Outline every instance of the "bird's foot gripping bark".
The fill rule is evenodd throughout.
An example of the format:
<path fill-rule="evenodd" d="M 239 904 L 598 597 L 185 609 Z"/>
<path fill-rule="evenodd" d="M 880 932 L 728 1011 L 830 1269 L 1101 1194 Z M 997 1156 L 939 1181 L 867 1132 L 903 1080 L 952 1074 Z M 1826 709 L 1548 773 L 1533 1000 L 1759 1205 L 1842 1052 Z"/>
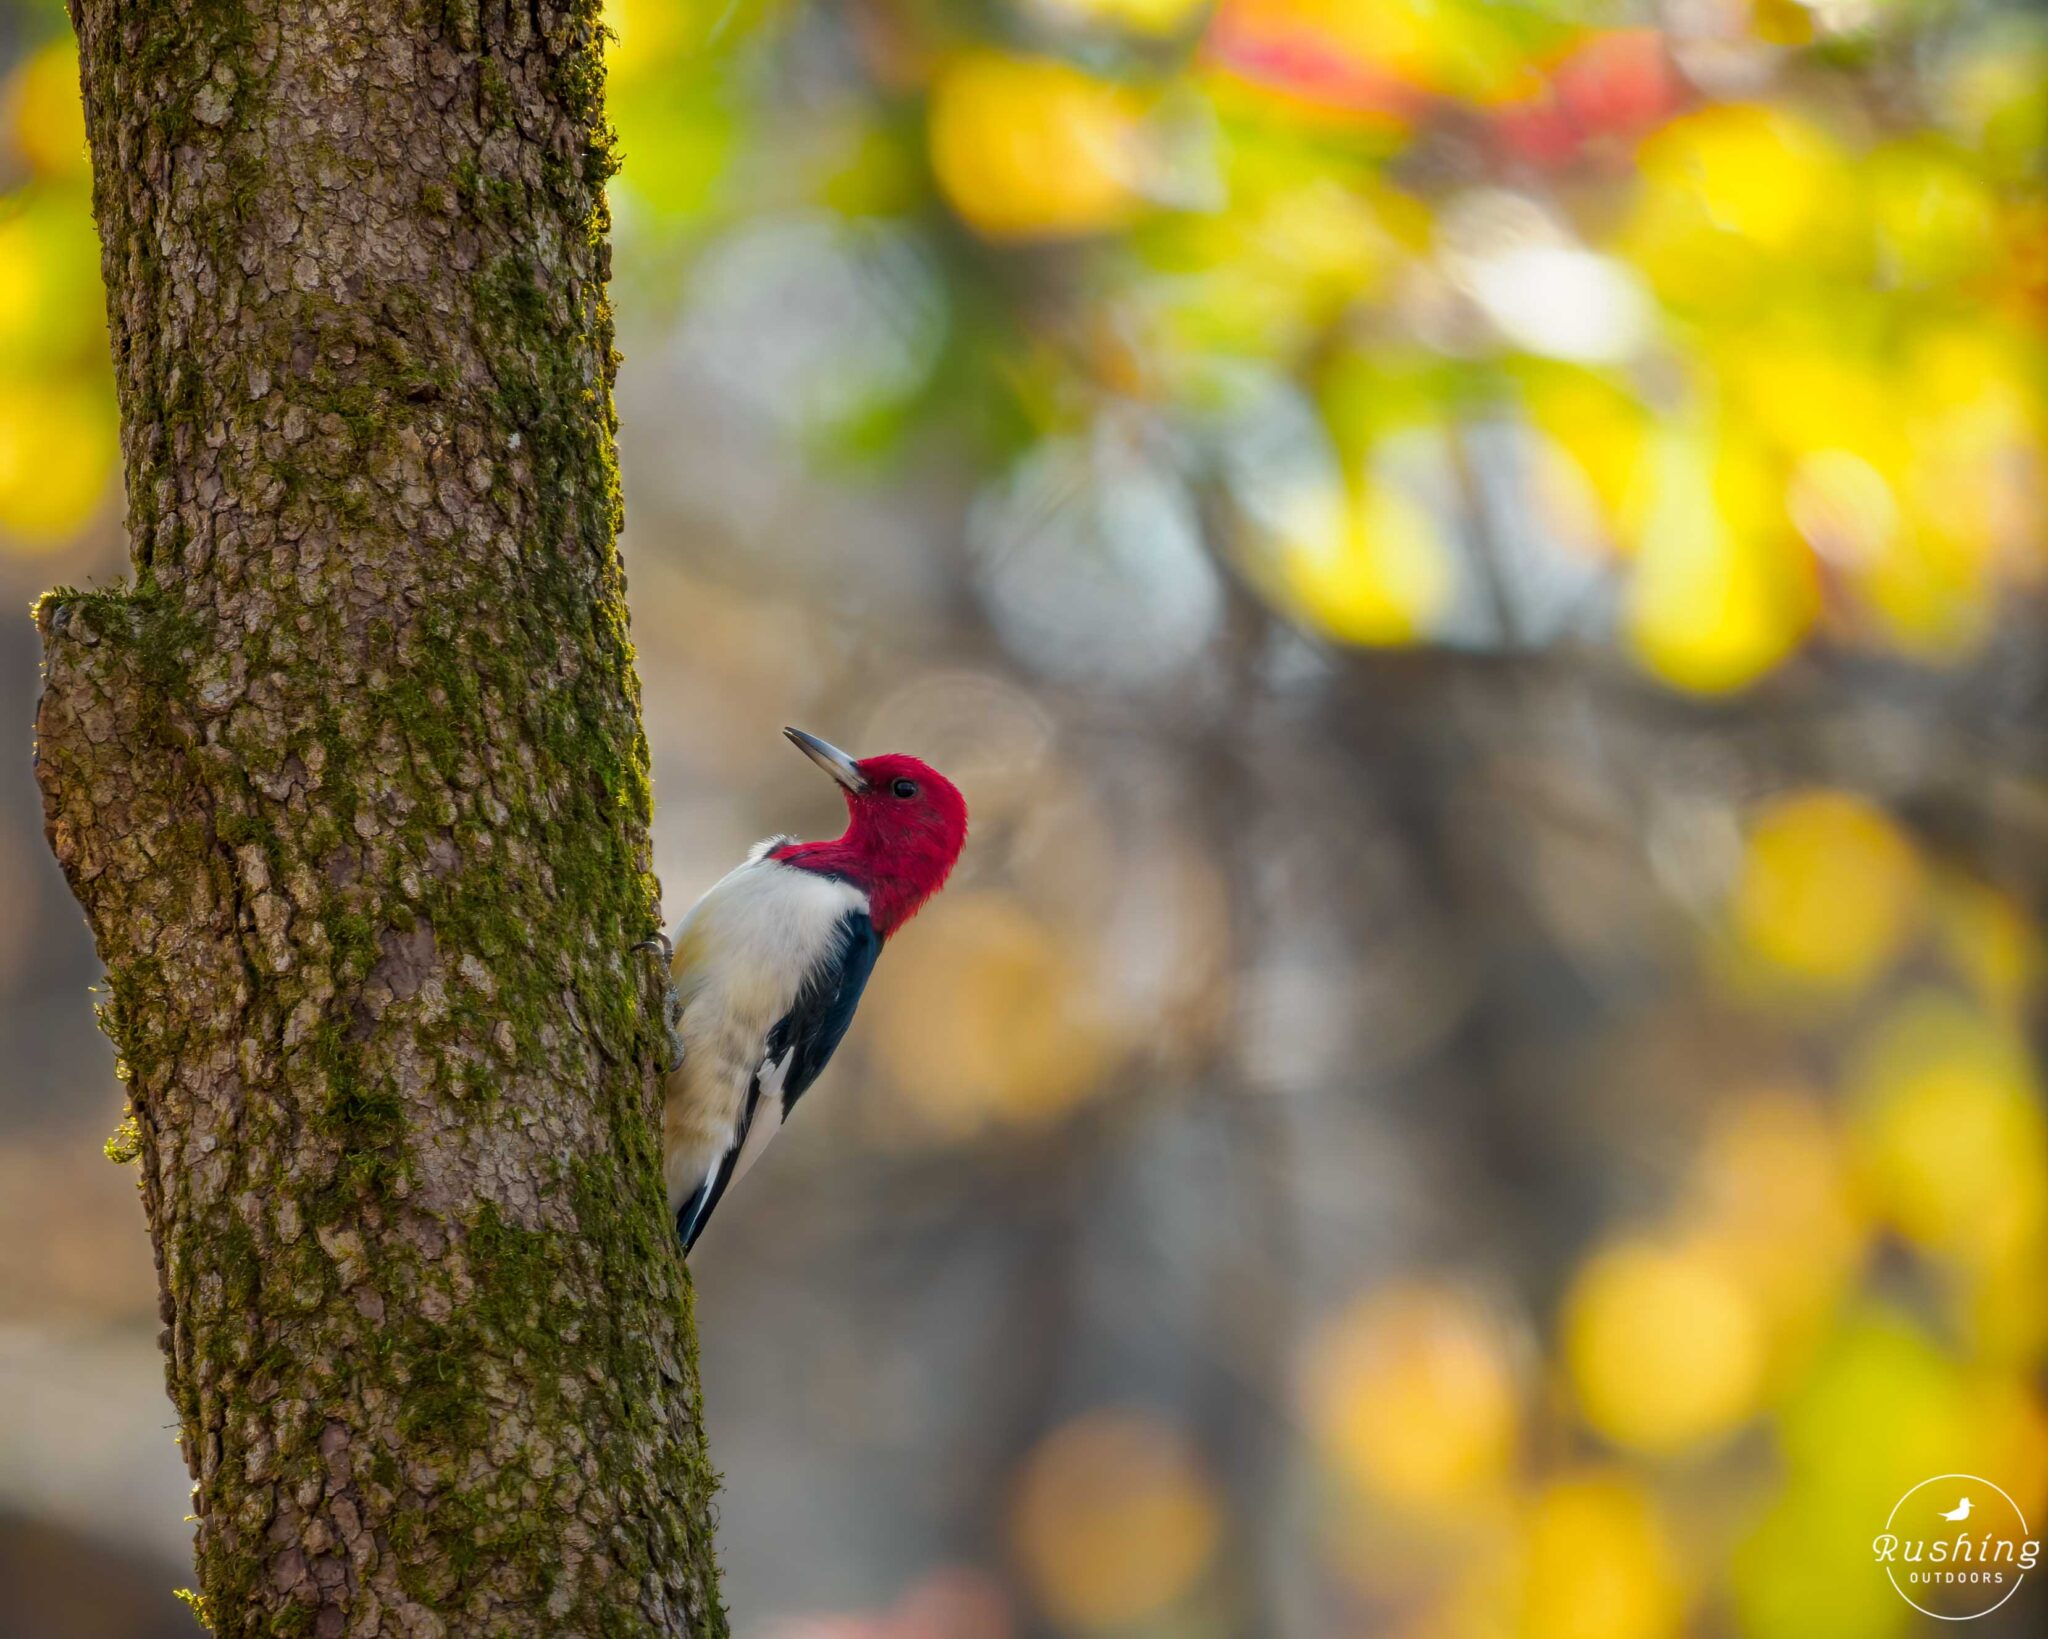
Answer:
<path fill-rule="evenodd" d="M 666 933 L 657 931 L 652 937 L 635 945 L 634 952 L 656 952 L 661 959 L 664 990 L 662 1017 L 666 1048 L 666 1058 L 663 1068 L 663 1075 L 673 1074 L 681 1066 L 684 1055 L 684 1045 L 680 1030 L 682 1006 L 672 975 L 673 945 Z"/>

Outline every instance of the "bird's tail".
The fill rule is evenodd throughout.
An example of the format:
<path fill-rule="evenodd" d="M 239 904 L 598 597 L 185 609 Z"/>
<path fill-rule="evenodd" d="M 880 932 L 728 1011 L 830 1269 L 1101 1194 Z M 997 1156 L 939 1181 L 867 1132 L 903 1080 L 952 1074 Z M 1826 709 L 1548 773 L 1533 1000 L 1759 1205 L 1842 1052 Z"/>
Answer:
<path fill-rule="evenodd" d="M 728 1151 L 694 1192 L 678 1209 L 675 1215 L 676 1231 L 686 1259 L 708 1222 L 724 1191 L 732 1171 L 732 1152 Z"/>

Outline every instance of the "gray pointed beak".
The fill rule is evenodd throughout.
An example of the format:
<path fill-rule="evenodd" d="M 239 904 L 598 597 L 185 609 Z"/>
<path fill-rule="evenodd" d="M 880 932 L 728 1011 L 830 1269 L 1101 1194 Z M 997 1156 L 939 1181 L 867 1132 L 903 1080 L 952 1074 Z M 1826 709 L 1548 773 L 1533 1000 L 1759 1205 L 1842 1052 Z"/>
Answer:
<path fill-rule="evenodd" d="M 867 790 L 867 782 L 850 756 L 828 742 L 793 727 L 785 727 L 785 736 L 814 763 L 850 792 L 859 793 Z"/>

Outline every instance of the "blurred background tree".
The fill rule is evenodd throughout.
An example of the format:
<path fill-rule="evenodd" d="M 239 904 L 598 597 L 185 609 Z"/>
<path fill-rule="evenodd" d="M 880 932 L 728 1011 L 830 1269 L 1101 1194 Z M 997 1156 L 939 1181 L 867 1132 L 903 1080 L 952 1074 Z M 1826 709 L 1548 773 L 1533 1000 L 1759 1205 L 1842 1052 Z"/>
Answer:
<path fill-rule="evenodd" d="M 1869 1563 L 1868 1541 L 1906 1487 L 1947 1469 L 1994 1477 L 2037 1522 L 2048 1499 L 2048 1151 L 2040 1084 L 2048 382 L 2048 19 L 1980 0 L 1669 0 L 1663 4 L 1385 0 L 620 0 L 611 62 L 626 537 L 672 913 L 758 834 L 831 825 L 831 803 L 773 732 L 796 720 L 861 749 L 912 748 L 960 774 L 977 818 L 961 880 L 892 954 L 831 1079 L 695 1260 L 735 1630 L 782 1639 L 991 1639 L 1007 1635 L 1883 1635 L 1927 1629 Z M 179 1532 L 175 1455 L 126 1436 L 162 1418 L 145 1325 L 148 1279 L 121 1175 L 88 1152 L 118 1101 L 82 992 L 95 971 L 39 850 L 26 772 L 0 789 L 2 1029 L 0 1503 L 157 1552 Z M 0 299 L 0 573 L 20 595 L 118 563 L 113 424 L 70 53 L 57 6 L 8 8 Z M 0 682 L 26 722 L 34 653 L 28 626 L 0 639 Z M 1982 1633 L 2039 1626 L 2035 1579 Z"/>

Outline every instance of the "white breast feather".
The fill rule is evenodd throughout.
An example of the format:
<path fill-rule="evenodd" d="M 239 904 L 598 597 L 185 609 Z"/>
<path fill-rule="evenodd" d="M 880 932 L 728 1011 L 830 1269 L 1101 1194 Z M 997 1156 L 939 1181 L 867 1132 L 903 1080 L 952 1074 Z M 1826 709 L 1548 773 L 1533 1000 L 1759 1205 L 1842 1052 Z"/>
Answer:
<path fill-rule="evenodd" d="M 731 1141 L 753 1074 L 763 1063 L 768 1033 L 790 1008 L 805 977 L 831 955 L 841 918 L 868 905 L 865 894 L 846 882 L 795 869 L 764 857 L 779 839 L 770 839 L 703 896 L 677 928 L 674 978 L 682 1010 L 683 1063 L 667 1082 L 664 1130 L 665 1181 L 672 1212 L 698 1185 Z M 779 1112 L 771 1110 L 758 1123 L 760 1143 L 748 1143 L 740 1164 L 750 1166 L 779 1124 Z"/>

